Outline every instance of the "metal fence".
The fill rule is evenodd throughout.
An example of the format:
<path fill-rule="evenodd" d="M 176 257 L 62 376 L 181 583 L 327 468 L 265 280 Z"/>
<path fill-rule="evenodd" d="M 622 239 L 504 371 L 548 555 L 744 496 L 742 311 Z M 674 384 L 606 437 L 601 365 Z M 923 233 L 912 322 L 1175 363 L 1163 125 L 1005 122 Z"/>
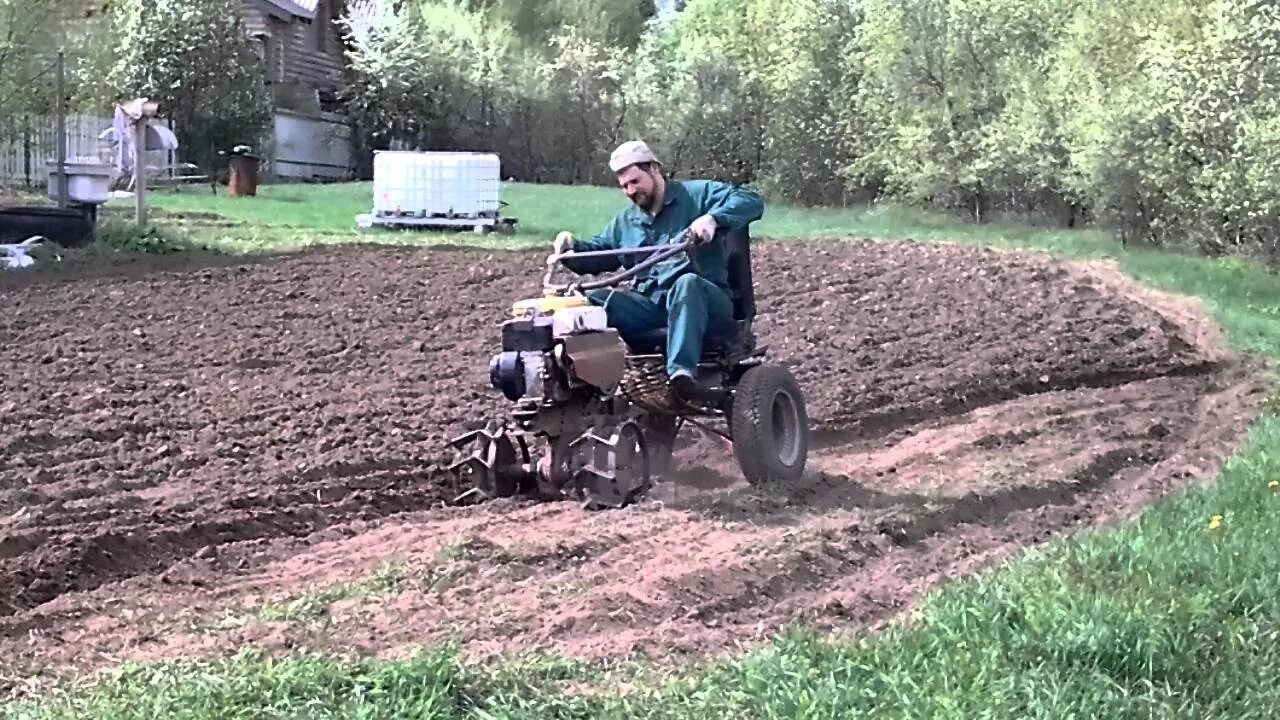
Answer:
<path fill-rule="evenodd" d="M 0 184 L 30 188 L 46 185 L 51 169 L 56 169 L 59 160 L 58 133 L 58 117 L 49 115 L 0 116 Z M 114 160 L 110 138 L 100 138 L 103 132 L 111 127 L 112 118 L 105 115 L 74 114 L 65 118 L 66 162 L 73 162 L 90 160 L 110 163 Z M 174 151 L 156 150 L 147 152 L 146 163 L 152 176 L 173 175 L 176 162 Z"/>
<path fill-rule="evenodd" d="M 48 180 L 62 162 L 113 162 L 112 138 L 106 133 L 112 126 L 114 108 L 88 113 L 73 113 L 67 104 L 66 59 L 64 52 L 58 52 L 52 62 L 34 75 L 21 81 L 33 89 L 32 102 L 17 103 L 26 106 L 0 115 L 0 189 L 36 189 L 48 186 Z M 146 155 L 148 175 L 161 177 L 176 173 L 174 151 L 150 151 Z"/>
<path fill-rule="evenodd" d="M 53 166 L 58 163 L 58 121 L 55 116 L 43 115 L 9 116 L 0 121 L 0 180 L 10 184 L 32 186 L 44 184 Z M 90 159 L 97 161 L 111 161 L 111 148 L 108 141 L 98 139 L 97 135 L 110 125 L 110 119 L 83 115 L 66 117 L 66 161 Z"/>

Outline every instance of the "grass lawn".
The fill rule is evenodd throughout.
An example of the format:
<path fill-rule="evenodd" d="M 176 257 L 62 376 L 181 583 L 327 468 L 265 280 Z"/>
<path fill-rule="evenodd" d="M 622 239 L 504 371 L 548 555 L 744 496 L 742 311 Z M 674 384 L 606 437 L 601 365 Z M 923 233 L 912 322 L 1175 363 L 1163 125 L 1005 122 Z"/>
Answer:
<path fill-rule="evenodd" d="M 593 669 L 555 658 L 523 659 L 494 668 L 463 665 L 446 649 L 427 650 L 417 659 L 391 663 L 313 656 L 271 660 L 250 655 L 217 662 L 129 667 L 104 683 L 69 689 L 55 697 L 0 709 L 0 718 L 454 718 L 979 718 L 1257 718 L 1274 717 L 1280 696 L 1280 556 L 1275 547 L 1280 531 L 1280 417 L 1272 410 L 1257 422 L 1245 446 L 1225 467 L 1216 482 L 1159 503 L 1135 521 L 1110 529 L 1084 532 L 1023 555 L 996 570 L 931 593 L 915 621 L 857 641 L 841 642 L 797 632 L 755 652 L 672 678 L 654 679 L 631 667 L 629 689 L 615 689 Z M 1239 259 L 1209 260 L 1121 248 L 1092 232 L 1044 232 L 1013 226 L 964 226 L 905 211 L 811 211 L 772 209 L 757 234 L 784 237 L 852 235 L 952 240 L 1048 250 L 1060 255 L 1115 258 L 1125 271 L 1157 287 L 1197 295 L 1207 302 L 1235 346 L 1272 360 L 1280 355 L 1280 283 L 1271 271 Z M 349 217 L 363 209 L 365 187 L 270 188 L 256 201 L 236 201 L 184 195 L 156 198 L 166 210 L 225 212 L 227 216 L 268 225 L 259 239 L 295 227 L 325 238 L 351 237 Z M 618 207 L 618 194 L 605 190 L 511 187 L 505 196 L 526 230 L 517 240 L 547 237 L 560 227 L 588 233 Z M 600 693 L 565 693 L 564 688 L 585 683 L 602 689 Z"/>
<path fill-rule="evenodd" d="M 178 228 L 223 251 L 244 252 L 356 241 L 430 244 L 462 243 L 496 247 L 549 246 L 556 233 L 567 229 L 582 237 L 597 233 L 628 201 L 616 188 L 552 185 L 504 184 L 500 197 L 507 203 L 502 215 L 518 219 L 514 235 L 477 236 L 469 230 L 423 230 L 359 229 L 354 217 L 372 210 L 372 186 L 369 182 L 320 185 L 263 185 L 255 198 L 229 198 L 224 194 L 214 195 L 204 186 L 190 186 L 177 193 L 170 190 L 149 193 L 149 207 L 157 209 L 152 219 L 164 226 Z M 752 227 L 755 235 L 788 239 L 836 238 L 854 235 L 879 238 L 956 239 L 957 221 L 946 217 L 888 207 L 840 209 L 794 208 L 769 204 L 763 219 Z M 1095 233 L 1044 233 L 1013 224 L 984 227 L 978 236 L 1013 241 L 1035 240 L 1065 251 L 1078 252 L 1083 244 L 1092 253 L 1105 252 L 1116 244 Z M 107 212 L 124 220 L 132 218 L 132 200 L 110 202 Z"/>

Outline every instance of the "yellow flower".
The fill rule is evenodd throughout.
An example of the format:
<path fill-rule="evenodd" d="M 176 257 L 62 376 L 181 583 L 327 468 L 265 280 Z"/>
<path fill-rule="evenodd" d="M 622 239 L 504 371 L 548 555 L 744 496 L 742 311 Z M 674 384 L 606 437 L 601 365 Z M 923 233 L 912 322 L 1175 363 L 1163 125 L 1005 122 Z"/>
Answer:
<path fill-rule="evenodd" d="M 1273 480 L 1268 483 L 1268 488 L 1274 490 L 1280 489 L 1280 480 Z"/>
<path fill-rule="evenodd" d="M 1220 528 L 1222 524 L 1223 516 L 1219 514 L 1214 514 L 1210 519 L 1208 526 L 1209 530 L 1216 530 Z"/>

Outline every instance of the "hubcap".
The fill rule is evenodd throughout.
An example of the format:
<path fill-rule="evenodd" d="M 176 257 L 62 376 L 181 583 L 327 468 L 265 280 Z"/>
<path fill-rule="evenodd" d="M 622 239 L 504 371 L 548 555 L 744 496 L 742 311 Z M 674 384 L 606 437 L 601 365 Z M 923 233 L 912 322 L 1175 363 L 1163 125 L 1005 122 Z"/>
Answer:
<path fill-rule="evenodd" d="M 784 391 L 779 391 L 774 396 L 771 409 L 771 420 L 772 440 L 777 452 L 779 461 L 784 465 L 791 466 L 797 462 L 800 454 L 799 411 L 794 399 L 790 394 Z"/>

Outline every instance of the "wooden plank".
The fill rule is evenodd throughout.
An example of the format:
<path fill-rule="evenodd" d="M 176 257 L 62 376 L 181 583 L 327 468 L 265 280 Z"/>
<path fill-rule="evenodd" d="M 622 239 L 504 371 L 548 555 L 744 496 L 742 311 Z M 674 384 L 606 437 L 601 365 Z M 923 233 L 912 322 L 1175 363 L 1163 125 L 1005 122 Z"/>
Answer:
<path fill-rule="evenodd" d="M 328 52 L 313 50 L 304 35 L 295 31 L 289 39 L 289 43 L 286 49 L 285 81 L 300 81 L 325 89 L 337 89 L 342 86 L 344 73 L 344 62 L 342 58 Z"/>
<path fill-rule="evenodd" d="M 245 4 L 241 9 L 240 16 L 248 34 L 252 37 L 256 35 L 269 34 L 270 30 L 269 25 L 270 21 L 266 14 Z"/>

